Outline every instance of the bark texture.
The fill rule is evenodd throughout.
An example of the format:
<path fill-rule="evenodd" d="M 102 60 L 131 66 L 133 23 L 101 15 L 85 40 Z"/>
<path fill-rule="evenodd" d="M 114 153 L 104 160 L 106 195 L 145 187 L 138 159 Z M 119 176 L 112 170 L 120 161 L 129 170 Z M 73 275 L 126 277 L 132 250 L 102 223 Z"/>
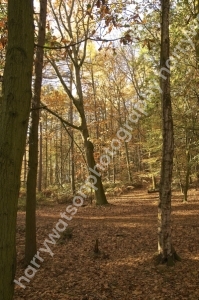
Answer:
<path fill-rule="evenodd" d="M 17 204 L 20 185 L 20 176 L 22 161 L 25 145 L 31 99 L 31 87 L 34 41 L 33 10 L 33 0 L 8 0 L 8 46 L 6 56 L 6 62 L 4 71 L 3 96 L 1 108 L 0 131 L 0 299 L 9 300 L 13 299 L 14 285 L 13 280 L 14 280 L 16 264 L 16 243 L 15 239 L 16 229 Z"/>
<path fill-rule="evenodd" d="M 173 164 L 174 146 L 173 129 L 172 108 L 171 104 L 170 83 L 170 71 L 167 62 L 169 58 L 169 50 L 170 46 L 169 35 L 169 22 L 170 0 L 162 0 L 161 3 L 162 13 L 161 36 L 161 47 L 160 66 L 161 70 L 160 73 L 161 77 L 160 81 L 162 92 L 162 123 L 163 141 L 162 158 L 161 169 L 160 192 L 160 200 L 158 208 L 158 248 L 160 260 L 163 264 L 165 262 L 171 266 L 174 262 L 176 254 L 174 248 L 172 247 L 171 234 L 171 188 L 172 174 Z"/>
<path fill-rule="evenodd" d="M 94 146 L 90 140 L 89 139 L 89 134 L 83 105 L 83 100 L 78 103 L 78 105 L 76 102 L 76 106 L 80 114 L 82 123 L 81 124 L 81 131 L 84 143 L 84 146 L 86 154 L 87 163 L 89 168 L 94 170 L 98 173 L 99 173 L 98 169 L 96 167 L 96 163 L 94 157 Z M 95 179 L 96 183 L 94 184 L 96 189 L 95 190 L 96 204 L 99 205 L 104 205 L 108 204 L 104 190 L 102 182 L 101 176 L 95 175 L 90 172 L 91 175 L 95 177 Z"/>
<path fill-rule="evenodd" d="M 36 194 L 37 178 L 38 156 L 38 131 L 40 112 L 39 108 L 40 106 L 40 100 L 42 80 L 43 59 L 43 55 L 44 51 L 42 47 L 36 47 L 35 68 L 35 74 L 34 91 L 34 95 L 32 101 L 31 122 L 29 138 L 29 157 L 27 183 L 26 213 L 26 228 L 25 251 L 25 263 L 28 264 L 36 253 Z M 40 17 L 39 21 L 38 44 L 41 46 L 43 46 L 45 42 L 46 15 L 47 7 L 47 0 L 40 0 Z"/>

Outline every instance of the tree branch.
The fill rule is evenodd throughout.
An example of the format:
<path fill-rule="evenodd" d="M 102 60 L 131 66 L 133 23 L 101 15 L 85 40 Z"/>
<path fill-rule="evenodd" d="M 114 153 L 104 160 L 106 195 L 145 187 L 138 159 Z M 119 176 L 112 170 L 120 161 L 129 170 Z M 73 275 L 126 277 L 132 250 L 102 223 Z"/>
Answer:
<path fill-rule="evenodd" d="M 41 104 L 44 106 L 40 108 L 42 108 L 49 112 L 51 114 L 58 118 L 62 123 L 77 130 L 81 131 L 82 129 L 82 127 L 81 126 L 77 126 L 72 124 L 69 122 L 65 120 L 61 117 L 58 115 L 60 114 L 58 114 L 47 107 L 45 104 L 41 103 Z"/>
<path fill-rule="evenodd" d="M 48 46 L 42 46 L 38 44 L 34 44 L 36 48 L 37 47 L 43 48 L 47 49 L 54 50 L 66 49 L 71 47 L 82 43 L 88 40 L 99 42 L 101 41 L 102 42 L 110 42 L 119 40 L 122 38 L 108 39 L 96 38 L 96 39 L 94 38 L 88 37 L 83 40 L 63 46 L 52 47 Z"/>
<path fill-rule="evenodd" d="M 62 123 L 62 124 L 64 128 L 67 132 L 71 139 L 72 140 L 73 140 L 75 144 L 82 154 L 83 159 L 88 169 L 88 165 L 83 152 L 79 145 L 78 145 L 73 137 L 69 131 L 64 123 Z"/>

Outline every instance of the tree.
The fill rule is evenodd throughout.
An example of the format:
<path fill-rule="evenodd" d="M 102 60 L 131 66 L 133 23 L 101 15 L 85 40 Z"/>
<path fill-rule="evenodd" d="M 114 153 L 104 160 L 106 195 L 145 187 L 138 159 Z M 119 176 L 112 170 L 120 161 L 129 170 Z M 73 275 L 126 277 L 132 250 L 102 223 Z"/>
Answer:
<path fill-rule="evenodd" d="M 171 104 L 170 81 L 170 70 L 168 66 L 170 45 L 169 36 L 169 22 L 170 0 L 162 0 L 161 3 L 162 23 L 161 24 L 161 43 L 160 66 L 161 78 L 160 83 L 162 91 L 161 97 L 162 105 L 162 132 L 163 136 L 162 157 L 161 168 L 160 191 L 160 199 L 158 207 L 158 248 L 160 261 L 169 265 L 173 265 L 175 261 L 178 257 L 172 245 L 171 228 L 171 188 L 172 176 L 173 162 L 174 146 L 173 129 L 172 108 Z"/>
<path fill-rule="evenodd" d="M 16 261 L 15 237 L 16 231 L 17 203 L 20 185 L 20 176 L 22 160 L 25 147 L 27 129 L 31 98 L 31 86 L 34 44 L 33 7 L 33 0 L 8 0 L 8 42 L 4 75 L 2 95 L 0 130 L 0 262 L 0 299 L 12 300 L 14 285 L 13 281 L 15 275 Z"/>
<path fill-rule="evenodd" d="M 37 47 L 36 51 L 35 66 L 34 95 L 32 100 L 31 123 L 29 137 L 29 157 L 27 181 L 27 187 L 26 210 L 26 228 L 25 251 L 25 262 L 28 264 L 36 252 L 36 195 L 37 177 L 38 155 L 38 130 L 40 113 L 39 109 L 40 105 L 41 87 L 42 81 L 43 57 L 43 53 L 44 51 L 42 47 Z M 40 17 L 38 25 L 39 26 L 38 35 L 38 41 L 39 45 L 43 46 L 45 41 L 46 16 L 47 6 L 47 0 L 40 0 Z"/>
<path fill-rule="evenodd" d="M 73 103 L 78 113 L 81 120 L 81 125 L 75 128 L 80 130 L 83 139 L 86 157 L 89 170 L 96 170 L 96 163 L 94 157 L 94 147 L 92 141 L 91 142 L 86 118 L 84 93 L 82 83 L 82 73 L 83 65 L 85 62 L 87 51 L 87 40 L 95 28 L 91 12 L 92 8 L 90 4 L 86 8 L 83 1 L 79 1 L 79 4 L 72 1 L 70 5 L 66 5 L 63 1 L 58 8 L 53 6 L 51 2 L 49 2 L 54 17 L 60 32 L 62 39 L 62 45 L 68 43 L 68 39 L 75 42 L 70 48 L 66 49 L 60 53 L 60 61 L 64 59 L 67 54 L 67 63 L 69 60 L 69 65 L 73 64 L 73 68 L 67 67 L 70 74 L 69 79 L 73 75 L 74 88 L 71 92 L 70 85 L 70 80 L 67 82 L 64 80 L 55 58 L 53 57 L 53 53 L 49 53 L 47 57 L 54 69 L 66 93 Z M 100 205 L 108 204 L 103 187 L 101 176 L 97 175 L 96 178 L 95 188 L 96 203 Z M 91 5 L 94 6 L 95 2 Z M 55 36 L 54 40 L 56 40 Z"/>
<path fill-rule="evenodd" d="M 172 27 L 171 27 L 173 38 L 173 45 L 175 47 L 173 52 L 177 54 L 177 58 L 175 62 L 175 68 L 173 68 L 172 85 L 175 92 L 173 95 L 173 108 L 175 147 L 175 158 L 174 163 L 176 179 L 180 186 L 181 190 L 184 195 L 184 201 L 188 201 L 188 190 L 191 183 L 195 184 L 197 180 L 198 158 L 198 98 L 198 65 L 199 49 L 198 45 L 199 35 L 198 19 L 199 5 L 199 1 L 195 0 L 193 2 L 185 1 L 178 1 L 175 9 Z M 182 32 L 181 28 L 185 28 Z"/>

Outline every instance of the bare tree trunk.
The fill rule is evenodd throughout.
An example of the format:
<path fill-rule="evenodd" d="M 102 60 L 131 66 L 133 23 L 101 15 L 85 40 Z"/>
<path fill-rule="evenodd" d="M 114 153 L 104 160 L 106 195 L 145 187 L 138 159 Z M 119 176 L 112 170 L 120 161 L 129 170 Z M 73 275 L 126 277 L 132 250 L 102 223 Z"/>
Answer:
<path fill-rule="evenodd" d="M 57 123 L 55 129 L 56 130 L 55 141 L 55 147 L 56 151 L 55 156 L 55 181 L 57 186 L 59 186 L 59 167 L 58 152 L 58 132 L 57 125 L 58 127 Z"/>
<path fill-rule="evenodd" d="M 60 186 L 63 187 L 62 182 L 63 184 L 63 162 L 64 164 L 63 159 L 63 134 L 62 129 L 63 131 L 62 124 L 61 122 L 60 125 Z M 61 116 L 62 118 L 62 115 Z"/>
<path fill-rule="evenodd" d="M 50 185 L 53 185 L 53 169 L 52 156 L 53 158 L 52 153 L 52 139 L 50 136 L 49 143 L 49 150 L 50 154 L 49 161 L 49 179 Z M 50 129 L 51 131 L 53 127 L 52 124 L 52 119 L 50 122 Z"/>
<path fill-rule="evenodd" d="M 95 161 L 94 156 L 94 147 L 92 143 L 89 139 L 89 135 L 88 130 L 86 123 L 86 119 L 85 118 L 84 113 L 83 111 L 81 115 L 82 119 L 82 129 L 83 127 L 82 133 L 86 155 L 88 166 L 89 168 L 94 170 L 95 168 L 96 172 L 98 172 Z M 102 183 L 101 176 L 97 176 L 97 174 L 95 177 L 96 181 L 95 185 L 96 189 L 95 192 L 96 200 L 96 204 L 99 205 L 104 205 L 108 203 L 104 190 Z"/>
<path fill-rule="evenodd" d="M 99 205 L 103 205 L 108 204 L 102 183 L 101 178 L 100 176 L 95 176 L 96 180 L 97 181 L 95 185 L 96 189 L 95 192 L 96 200 L 96 204 Z M 95 168 L 96 163 L 95 162 L 93 152 L 93 144 L 88 140 L 84 140 L 84 143 L 86 151 L 86 155 L 89 168 L 94 169 L 95 169 L 96 172 L 98 172 L 97 168 Z"/>
<path fill-rule="evenodd" d="M 23 182 L 23 186 L 26 187 L 27 173 L 27 150 L 25 146 L 24 157 L 24 171 Z"/>
<path fill-rule="evenodd" d="M 163 140 L 162 159 L 161 168 L 160 191 L 160 199 L 158 209 L 158 244 L 159 258 L 162 263 L 166 263 L 172 266 L 177 258 L 177 255 L 172 245 L 171 232 L 171 185 L 172 179 L 173 159 L 174 149 L 173 128 L 172 109 L 171 105 L 170 82 L 170 71 L 167 64 L 169 57 L 170 44 L 169 37 L 169 22 L 170 0 L 162 0 L 161 3 L 162 14 L 161 35 L 161 51 L 160 62 L 161 72 L 162 106 L 162 122 Z"/>
<path fill-rule="evenodd" d="M 37 177 L 38 155 L 38 130 L 40 113 L 39 110 L 42 79 L 43 59 L 43 52 L 44 52 L 42 47 L 37 47 L 36 53 L 35 66 L 35 74 L 34 91 L 34 95 L 32 101 L 31 124 L 29 138 L 29 158 L 27 182 L 27 187 L 26 210 L 26 227 L 25 250 L 25 263 L 29 264 L 36 252 L 36 193 Z M 47 0 L 40 0 L 40 18 L 39 23 L 38 44 L 43 47 L 45 40 L 46 15 L 47 7 Z"/>
<path fill-rule="evenodd" d="M 70 128 L 71 142 L 70 158 L 70 163 L 69 161 L 71 173 L 70 176 L 71 190 L 73 195 L 75 195 L 76 191 L 75 178 L 75 171 L 74 150 L 74 133 L 73 128 Z M 69 120 L 72 125 L 73 123 L 73 104 L 71 99 L 70 104 L 70 111 Z M 70 90 L 72 91 L 73 85 L 73 65 L 71 62 L 70 86 Z"/>
<path fill-rule="evenodd" d="M 191 170 L 190 163 L 191 158 L 190 155 L 190 149 L 189 151 L 190 146 L 188 141 L 188 137 L 186 137 L 186 162 L 185 179 L 183 191 L 184 197 L 184 202 L 187 202 L 188 201 L 188 197 L 189 183 Z"/>
<path fill-rule="evenodd" d="M 16 226 L 17 206 L 20 184 L 20 176 L 23 157 L 25 146 L 32 93 L 31 94 L 31 87 L 33 58 L 34 46 L 33 5 L 32 0 L 20 1 L 22 0 L 8 0 L 8 46 L 6 54 L 6 60 L 4 72 L 3 93 L 3 97 L 1 105 L 0 132 L 0 299 L 5 300 L 9 300 L 13 299 L 14 287 L 13 281 L 15 276 L 16 262 Z"/>
<path fill-rule="evenodd" d="M 38 191 L 41 192 L 42 190 L 42 153 L 43 155 L 42 146 L 43 139 L 42 130 L 42 124 L 40 121 L 39 128 L 39 163 L 38 178 Z"/>
<path fill-rule="evenodd" d="M 129 182 L 133 182 L 131 171 L 130 164 L 129 154 L 128 147 L 128 143 L 126 142 L 124 143 L 125 147 L 126 161 L 127 166 L 128 176 L 128 178 Z"/>
<path fill-rule="evenodd" d="M 97 105 L 96 92 L 96 88 L 95 84 L 94 75 L 93 66 L 91 62 L 91 72 L 92 88 L 93 92 L 94 104 L 94 112 L 96 124 L 96 137 L 98 140 L 99 136 L 99 129 L 98 114 Z"/>
<path fill-rule="evenodd" d="M 75 166 L 74 153 L 75 155 L 74 148 L 74 133 L 72 127 L 70 131 L 71 138 L 71 142 L 70 159 L 70 165 L 71 169 L 70 167 L 71 172 L 70 176 L 71 190 L 73 195 L 74 195 L 76 191 L 75 180 Z M 70 121 L 72 125 L 73 123 L 73 106 L 71 101 L 70 110 Z"/>
<path fill-rule="evenodd" d="M 48 186 L 48 115 L 46 112 L 45 119 L 45 182 L 44 187 L 45 185 L 45 190 Z"/>

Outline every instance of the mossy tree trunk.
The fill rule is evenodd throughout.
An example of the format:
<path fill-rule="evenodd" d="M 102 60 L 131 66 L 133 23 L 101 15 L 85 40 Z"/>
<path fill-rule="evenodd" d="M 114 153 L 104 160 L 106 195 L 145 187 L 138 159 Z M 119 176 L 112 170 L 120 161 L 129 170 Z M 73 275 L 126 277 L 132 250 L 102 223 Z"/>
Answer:
<path fill-rule="evenodd" d="M 38 130 L 40 113 L 39 109 L 40 103 L 41 88 L 42 80 L 43 58 L 43 53 L 44 51 L 42 47 L 45 41 L 46 16 L 47 6 L 47 0 L 40 0 L 40 17 L 39 22 L 38 43 L 40 47 L 36 47 L 35 69 L 34 95 L 32 101 L 31 122 L 29 138 L 29 157 L 27 183 L 26 211 L 26 227 L 25 250 L 25 263 L 28 264 L 36 253 L 36 194 L 37 178 L 38 156 Z"/>
<path fill-rule="evenodd" d="M 8 46 L 6 56 L 6 60 L 4 72 L 3 91 L 3 97 L 1 109 L 0 130 L 0 299 L 9 300 L 13 299 L 14 287 L 13 279 L 14 280 L 16 264 L 16 226 L 17 206 L 20 184 L 20 175 L 22 162 L 25 146 L 27 130 L 31 99 L 31 88 L 34 42 L 33 9 L 33 0 L 8 0 Z"/>

